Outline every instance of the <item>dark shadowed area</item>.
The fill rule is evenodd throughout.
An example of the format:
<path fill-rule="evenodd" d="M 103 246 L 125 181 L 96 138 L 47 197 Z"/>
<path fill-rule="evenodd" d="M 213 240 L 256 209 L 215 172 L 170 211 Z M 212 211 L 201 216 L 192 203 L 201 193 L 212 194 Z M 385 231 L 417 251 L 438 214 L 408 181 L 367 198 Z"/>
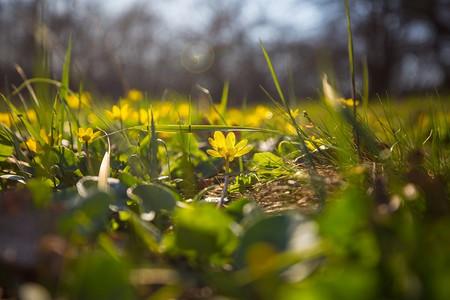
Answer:
<path fill-rule="evenodd" d="M 245 99 L 250 103 L 266 98 L 260 86 L 272 91 L 273 84 L 259 42 L 259 37 L 270 54 L 282 85 L 289 93 L 291 98 L 315 97 L 322 73 L 334 74 L 337 84 L 344 95 L 349 96 L 350 92 L 347 46 L 348 40 L 344 1 L 322 0 L 281 0 L 276 2 L 248 0 L 213 1 L 205 0 L 135 1 L 120 1 L 114 4 L 105 1 L 3 0 L 0 4 L 0 57 L 1 91 L 8 93 L 23 82 L 15 65 L 22 67 L 27 78 L 38 77 L 61 78 L 65 51 L 71 35 L 72 41 L 71 89 L 77 90 L 79 86 L 94 93 L 110 96 L 115 100 L 132 87 L 159 98 L 167 88 L 183 94 L 197 93 L 195 86 L 199 84 L 209 89 L 215 99 L 219 98 L 224 82 L 230 81 L 230 102 L 237 105 Z M 400 96 L 437 88 L 444 92 L 450 85 L 450 0 L 361 0 L 355 1 L 349 0 L 354 38 L 355 64 L 358 89 L 362 89 L 363 62 L 367 61 L 371 96 L 386 94 Z"/>

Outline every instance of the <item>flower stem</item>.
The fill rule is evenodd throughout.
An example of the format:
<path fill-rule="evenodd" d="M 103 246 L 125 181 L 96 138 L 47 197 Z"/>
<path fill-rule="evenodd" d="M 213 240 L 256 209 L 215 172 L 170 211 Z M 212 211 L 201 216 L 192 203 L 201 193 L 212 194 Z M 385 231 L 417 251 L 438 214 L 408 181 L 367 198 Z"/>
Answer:
<path fill-rule="evenodd" d="M 227 158 L 225 158 L 226 162 L 225 166 L 225 170 L 224 185 L 221 197 L 217 205 L 218 208 L 223 206 L 223 202 L 227 195 L 227 191 L 229 182 L 229 162 Z"/>
<path fill-rule="evenodd" d="M 88 173 L 91 175 L 93 175 L 93 171 L 91 162 L 90 158 L 89 149 L 89 145 L 88 147 L 89 143 L 87 142 L 85 142 L 86 154 L 87 163 Z"/>

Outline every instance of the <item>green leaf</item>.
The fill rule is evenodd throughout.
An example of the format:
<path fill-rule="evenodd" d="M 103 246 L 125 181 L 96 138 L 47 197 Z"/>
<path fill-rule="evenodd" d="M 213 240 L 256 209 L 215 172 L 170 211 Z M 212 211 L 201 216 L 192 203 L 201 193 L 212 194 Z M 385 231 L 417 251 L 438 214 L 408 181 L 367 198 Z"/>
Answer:
<path fill-rule="evenodd" d="M 51 186 L 53 185 L 51 181 L 47 180 L 45 181 L 37 179 L 33 179 L 29 181 L 28 180 L 27 185 L 28 189 L 30 190 L 32 195 L 33 201 L 35 206 L 39 208 L 43 208 L 48 204 L 50 200 L 52 195 L 52 191 Z"/>
<path fill-rule="evenodd" d="M 162 235 L 159 229 L 155 225 L 150 222 L 143 221 L 138 215 L 130 211 L 126 211 L 129 213 L 129 220 L 130 224 L 134 229 L 137 235 L 148 247 L 152 251 L 158 251 L 159 243 L 162 239 Z"/>
<path fill-rule="evenodd" d="M 3 131 L 0 131 L 0 161 L 6 161 L 8 157 L 10 157 L 13 153 L 14 148 L 12 143 Z"/>
<path fill-rule="evenodd" d="M 107 218 L 110 212 L 110 204 L 115 203 L 116 200 L 114 195 L 95 190 L 91 190 L 86 197 L 75 197 L 72 202 L 72 209 L 67 212 L 61 219 L 59 226 L 60 230 L 64 233 L 75 232 L 82 235 L 94 234 L 105 228 Z"/>
<path fill-rule="evenodd" d="M 233 221 L 226 213 L 211 206 L 206 205 L 204 206 L 199 206 L 194 209 L 178 209 L 174 217 L 176 246 L 183 250 L 193 250 L 200 256 L 206 258 L 216 253 L 229 254 L 234 250 L 236 237 L 231 228 Z"/>
<path fill-rule="evenodd" d="M 303 247 L 309 247 L 315 242 L 316 228 L 311 221 L 306 221 L 304 218 L 297 214 L 285 214 L 281 215 L 268 217 L 261 219 L 255 223 L 244 233 L 239 246 L 235 253 L 235 259 L 237 267 L 243 267 L 247 264 L 248 253 L 252 246 L 264 244 L 268 245 L 278 253 L 290 250 L 295 251 L 301 251 Z M 312 242 L 308 245 L 303 243 L 294 242 L 301 239 L 305 237 L 305 241 Z"/>
<path fill-rule="evenodd" d="M 118 177 L 121 182 L 126 186 L 129 187 L 139 184 L 141 181 L 140 179 L 127 172 L 124 171 L 123 173 L 122 171 Z"/>
<path fill-rule="evenodd" d="M 176 206 L 176 202 L 182 200 L 181 196 L 175 191 L 163 185 L 159 184 L 152 183 L 150 184 L 141 184 L 134 187 L 130 188 L 128 193 L 132 195 L 137 197 L 140 201 L 141 213 L 148 213 L 152 211 L 158 213 L 163 210 L 172 211 Z"/>
<path fill-rule="evenodd" d="M 137 297 L 130 281 L 130 266 L 126 259 L 118 259 L 113 255 L 104 250 L 87 251 L 79 257 L 71 270 L 72 276 L 69 276 L 67 285 L 69 298 L 74 299 L 136 299 Z"/>
<path fill-rule="evenodd" d="M 253 162 L 260 167 L 275 168 L 277 168 L 281 166 L 283 162 L 281 158 L 278 156 L 272 153 L 268 152 L 263 152 L 261 153 L 256 153 L 253 157 Z"/>
<path fill-rule="evenodd" d="M 78 167 L 79 160 L 73 151 L 67 148 L 60 146 L 53 146 L 48 153 L 42 154 L 39 156 L 44 166 L 48 169 L 54 165 L 58 165 L 63 171 L 70 172 L 75 172 Z"/>

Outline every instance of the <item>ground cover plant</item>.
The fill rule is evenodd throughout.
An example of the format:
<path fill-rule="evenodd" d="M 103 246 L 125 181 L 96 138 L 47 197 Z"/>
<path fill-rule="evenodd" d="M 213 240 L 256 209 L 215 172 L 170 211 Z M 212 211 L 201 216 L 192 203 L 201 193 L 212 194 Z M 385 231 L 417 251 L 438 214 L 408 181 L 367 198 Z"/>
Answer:
<path fill-rule="evenodd" d="M 344 99 L 325 75 L 316 101 L 308 103 L 287 103 L 267 52 L 262 46 L 278 95 L 265 94 L 272 104 L 233 108 L 227 105 L 228 84 L 224 83 L 222 99 L 212 99 L 206 88 L 198 87 L 202 97 L 195 98 L 169 94 L 161 99 L 151 99 L 141 91 L 131 90 L 112 106 L 82 90 L 69 90 L 70 41 L 61 81 L 38 78 L 27 80 L 10 94 L 1 96 L 6 108 L 0 115 L 0 199 L 0 290 L 3 297 L 29 299 L 67 298 L 72 299 L 288 299 L 450 299 L 450 259 L 449 161 L 450 117 L 445 100 L 435 93 L 410 102 L 407 109 L 385 97 L 369 101 L 367 89 L 358 90 L 354 83 L 351 31 L 349 27 L 352 99 Z"/>

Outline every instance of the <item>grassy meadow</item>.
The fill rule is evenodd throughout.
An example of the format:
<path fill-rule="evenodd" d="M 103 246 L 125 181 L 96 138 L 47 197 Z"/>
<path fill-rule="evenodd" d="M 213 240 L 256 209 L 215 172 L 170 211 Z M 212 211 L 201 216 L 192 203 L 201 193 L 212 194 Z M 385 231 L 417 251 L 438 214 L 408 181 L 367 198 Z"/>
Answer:
<path fill-rule="evenodd" d="M 62 77 L 54 80 L 39 78 L 29 79 L 10 93 L 1 95 L 0 134 L 0 295 L 9 299 L 386 299 L 450 299 L 450 232 L 449 190 L 450 186 L 450 115 L 447 96 L 441 96 L 436 92 L 398 101 L 385 96 L 369 100 L 367 89 L 354 90 L 354 99 L 344 99 L 325 76 L 316 99 L 300 102 L 288 100 L 280 87 L 268 53 L 262 48 L 279 94 L 267 96 L 263 105 L 228 106 L 228 84 L 224 83 L 221 99 L 213 99 L 205 88 L 199 86 L 199 95 L 194 97 L 169 92 L 160 99 L 152 99 L 145 92 L 133 89 L 113 104 L 80 89 L 69 87 L 70 45 Z"/>

